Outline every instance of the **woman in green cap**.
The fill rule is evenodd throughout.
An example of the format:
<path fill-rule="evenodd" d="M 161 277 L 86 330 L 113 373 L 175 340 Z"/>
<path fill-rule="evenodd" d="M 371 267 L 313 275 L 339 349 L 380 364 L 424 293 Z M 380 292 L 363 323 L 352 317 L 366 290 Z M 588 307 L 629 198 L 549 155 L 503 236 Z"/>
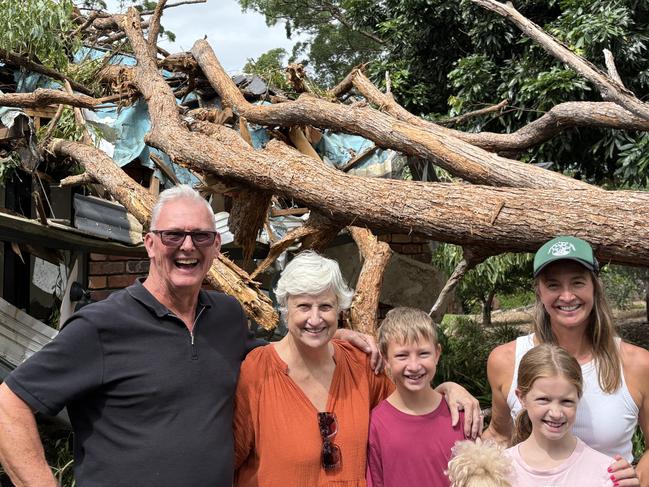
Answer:
<path fill-rule="evenodd" d="M 482 437 L 508 442 L 512 431 L 513 420 L 521 409 L 516 393 L 519 361 L 527 351 L 540 343 L 554 343 L 564 348 L 581 364 L 584 381 L 584 395 L 579 403 L 573 433 L 592 448 L 617 459 L 609 469 L 613 486 L 639 485 L 649 487 L 649 455 L 644 455 L 637 466 L 637 474 L 630 465 L 633 460 L 632 439 L 636 426 L 640 425 L 645 437 L 649 439 L 649 351 L 622 341 L 616 334 L 609 305 L 606 300 L 599 274 L 599 265 L 589 244 L 577 237 L 559 236 L 544 244 L 535 254 L 534 269 L 536 303 L 533 333 L 495 348 L 489 356 L 487 370 L 492 392 L 492 420 Z"/>

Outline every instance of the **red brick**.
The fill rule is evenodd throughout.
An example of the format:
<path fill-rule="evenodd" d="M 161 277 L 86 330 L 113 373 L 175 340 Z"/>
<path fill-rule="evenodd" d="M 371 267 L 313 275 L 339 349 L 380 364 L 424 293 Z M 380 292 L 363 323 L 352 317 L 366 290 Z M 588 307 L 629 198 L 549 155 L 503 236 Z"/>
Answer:
<path fill-rule="evenodd" d="M 137 277 L 136 275 L 115 275 L 113 276 L 108 276 L 108 287 L 112 289 L 119 289 L 127 287 L 133 283 Z"/>
<path fill-rule="evenodd" d="M 102 275 L 119 274 L 123 274 L 125 266 L 123 262 L 90 262 L 89 267 L 89 275 Z"/>
<path fill-rule="evenodd" d="M 109 296 L 112 292 L 111 290 L 102 290 L 100 291 L 93 291 L 90 293 L 91 297 L 92 300 L 96 301 L 100 301 L 104 299 Z"/>
<path fill-rule="evenodd" d="M 430 240 L 430 238 L 426 236 L 418 234 L 413 234 L 411 237 L 413 243 L 428 243 Z"/>
<path fill-rule="evenodd" d="M 130 274 L 144 274 L 148 273 L 149 268 L 149 264 L 150 264 L 148 260 L 135 260 L 131 261 L 126 261 L 126 272 Z"/>
<path fill-rule="evenodd" d="M 107 287 L 107 280 L 106 276 L 91 276 L 89 279 L 89 289 L 103 289 Z"/>
<path fill-rule="evenodd" d="M 410 243 L 414 240 L 412 240 L 412 235 L 408 234 L 392 234 L 392 239 L 390 240 L 394 243 L 400 243 L 405 244 Z"/>
<path fill-rule="evenodd" d="M 402 246 L 401 254 L 402 253 L 408 255 L 421 254 L 424 250 L 422 245 L 420 244 L 406 244 Z"/>
<path fill-rule="evenodd" d="M 90 260 L 95 261 L 103 261 L 107 260 L 107 255 L 94 253 L 91 253 L 90 256 Z"/>

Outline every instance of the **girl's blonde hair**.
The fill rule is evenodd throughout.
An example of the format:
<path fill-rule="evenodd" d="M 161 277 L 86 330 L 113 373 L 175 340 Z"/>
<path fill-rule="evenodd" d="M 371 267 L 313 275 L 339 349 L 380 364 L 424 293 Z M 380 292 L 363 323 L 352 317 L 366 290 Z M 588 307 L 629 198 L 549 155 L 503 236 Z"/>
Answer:
<path fill-rule="evenodd" d="M 599 383 L 602 390 L 607 393 L 613 393 L 621 386 L 622 378 L 621 360 L 616 342 L 616 332 L 614 327 L 612 313 L 607 301 L 601 279 L 593 271 L 588 271 L 594 285 L 594 303 L 586 333 L 592 344 L 592 353 L 598 372 Z M 533 330 L 537 339 L 541 343 L 557 344 L 551 325 L 549 316 L 542 303 L 539 296 L 539 281 L 543 275 L 543 270 L 535 280 L 536 304 L 534 314 L 534 321 Z"/>
<path fill-rule="evenodd" d="M 518 371 L 517 386 L 520 396 L 524 396 L 528 394 L 536 380 L 542 378 L 563 377 L 577 389 L 578 398 L 582 398 L 583 388 L 583 380 L 581 367 L 575 358 L 562 348 L 556 345 L 548 344 L 541 344 L 528 351 L 521 360 Z M 532 432 L 532 425 L 527 410 L 522 409 L 516 418 L 511 442 L 512 446 L 526 440 Z"/>
<path fill-rule="evenodd" d="M 478 438 L 475 442 L 467 440 L 456 443 L 452 450 L 453 456 L 448 465 L 447 474 L 451 483 L 451 487 L 512 487 L 508 479 L 511 469 L 511 460 L 504 453 L 503 447 L 495 442 L 489 441 L 482 442 Z"/>

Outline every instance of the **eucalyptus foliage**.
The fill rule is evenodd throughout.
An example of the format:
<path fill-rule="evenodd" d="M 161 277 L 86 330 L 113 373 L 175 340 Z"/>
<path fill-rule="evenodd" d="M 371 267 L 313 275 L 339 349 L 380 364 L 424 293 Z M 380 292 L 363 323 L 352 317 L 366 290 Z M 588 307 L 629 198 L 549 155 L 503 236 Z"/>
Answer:
<path fill-rule="evenodd" d="M 289 88 L 288 84 L 285 77 L 284 72 L 285 67 L 284 60 L 287 56 L 287 51 L 282 48 L 274 48 L 259 56 L 258 59 L 248 58 L 247 62 L 243 68 L 243 72 L 249 74 L 255 74 L 263 78 L 272 86 L 285 90 Z"/>
<path fill-rule="evenodd" d="M 78 37 L 70 35 L 76 27 L 72 20 L 72 14 L 74 5 L 71 0 L 1 0 L 0 5 L 0 48 L 8 51 L 12 51 L 33 60 L 57 69 L 62 70 L 68 65 L 70 57 L 80 46 L 81 42 Z"/>

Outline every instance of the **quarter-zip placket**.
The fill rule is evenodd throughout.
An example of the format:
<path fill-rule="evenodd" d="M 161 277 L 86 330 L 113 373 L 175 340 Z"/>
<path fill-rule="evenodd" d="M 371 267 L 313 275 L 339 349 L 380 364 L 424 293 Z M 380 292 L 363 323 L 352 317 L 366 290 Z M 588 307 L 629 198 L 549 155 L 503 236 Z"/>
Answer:
<path fill-rule="evenodd" d="M 197 315 L 194 321 L 191 332 L 189 329 L 191 345 L 191 352 L 192 352 L 191 356 L 192 360 L 198 360 L 198 355 L 196 346 L 195 341 L 195 335 L 194 331 L 196 331 L 198 324 L 198 320 L 205 309 L 205 306 L 203 306 Z"/>

